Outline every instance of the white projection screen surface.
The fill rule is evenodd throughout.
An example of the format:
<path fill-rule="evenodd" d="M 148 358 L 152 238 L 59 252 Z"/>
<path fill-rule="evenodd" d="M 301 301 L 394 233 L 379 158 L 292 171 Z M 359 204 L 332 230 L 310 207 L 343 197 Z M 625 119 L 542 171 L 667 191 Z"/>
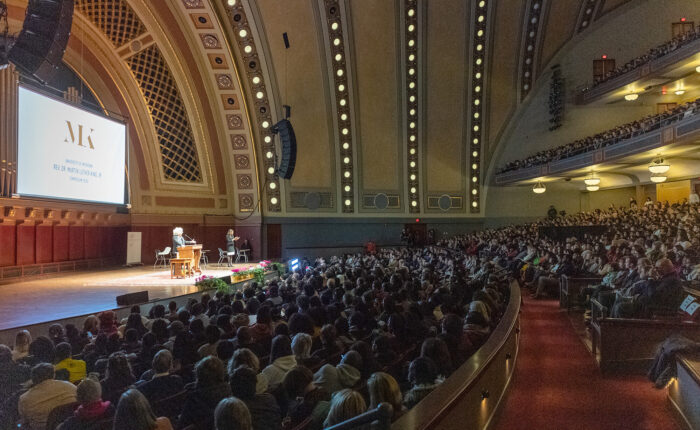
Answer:
<path fill-rule="evenodd" d="M 35 92 L 24 87 L 19 87 L 17 188 L 19 196 L 31 196 L 55 199 L 63 199 L 121 205 L 125 203 L 124 192 L 126 145 L 126 125 Z"/>

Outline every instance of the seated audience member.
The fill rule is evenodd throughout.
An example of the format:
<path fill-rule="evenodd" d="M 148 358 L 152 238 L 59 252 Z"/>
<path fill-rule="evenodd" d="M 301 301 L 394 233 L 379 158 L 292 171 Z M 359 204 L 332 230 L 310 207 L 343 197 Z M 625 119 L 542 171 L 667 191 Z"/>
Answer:
<path fill-rule="evenodd" d="M 206 343 L 199 348 L 198 351 L 200 358 L 203 358 L 210 355 L 216 355 L 216 349 L 220 340 L 221 331 L 216 325 L 210 325 L 205 328 Z"/>
<path fill-rule="evenodd" d="M 438 378 L 443 380 L 449 377 L 454 369 L 453 368 L 451 357 L 447 345 L 443 340 L 436 337 L 432 337 L 424 340 L 423 344 L 421 346 L 420 356 L 431 359 L 436 365 L 436 367 Z"/>
<path fill-rule="evenodd" d="M 685 296 L 683 287 L 673 264 L 668 258 L 664 258 L 657 261 L 656 266 L 656 270 L 660 277 L 659 281 L 649 284 L 645 293 L 648 299 L 648 307 L 650 312 L 655 315 L 675 315 Z"/>
<path fill-rule="evenodd" d="M 98 314 L 99 324 L 99 333 L 104 334 L 108 336 L 112 334 L 117 332 L 118 328 L 116 318 L 116 314 L 112 311 L 105 311 Z"/>
<path fill-rule="evenodd" d="M 268 391 L 269 383 L 267 377 L 259 371 L 259 359 L 252 351 L 246 348 L 238 348 L 234 353 L 228 365 L 228 374 L 231 375 L 238 367 L 247 366 L 256 372 L 256 393 L 261 394 Z"/>
<path fill-rule="evenodd" d="M 463 341 L 469 343 L 475 351 L 482 346 L 488 338 L 490 332 L 490 328 L 486 320 L 483 315 L 477 312 L 469 312 L 465 319 L 465 324 L 463 328 Z"/>
<path fill-rule="evenodd" d="M 102 393 L 99 381 L 90 377 L 86 377 L 77 387 L 76 395 L 77 400 L 80 404 L 72 416 L 63 422 L 58 428 L 58 430 L 91 430 L 95 428 L 95 424 L 101 420 L 107 419 L 113 416 L 115 412 L 115 407 L 108 401 L 103 401 L 101 395 Z"/>
<path fill-rule="evenodd" d="M 212 430 L 214 426 L 214 409 L 219 402 L 230 395 L 230 386 L 227 382 L 224 364 L 217 357 L 209 356 L 199 361 L 195 368 L 196 381 L 186 387 L 188 392 L 178 422 L 178 428 L 183 428 L 193 424 L 199 430 Z"/>
<path fill-rule="evenodd" d="M 235 349 L 246 348 L 253 352 L 256 356 L 261 357 L 263 354 L 264 350 L 261 345 L 258 344 L 253 341 L 250 329 L 247 325 L 243 325 L 237 329 L 236 336 L 233 340 L 234 346 Z"/>
<path fill-rule="evenodd" d="M 32 342 L 32 338 L 30 333 L 26 330 L 22 330 L 16 333 L 15 339 L 15 343 L 12 352 L 12 360 L 16 362 L 28 356 L 29 354 L 29 347 Z"/>
<path fill-rule="evenodd" d="M 320 335 L 321 347 L 312 353 L 312 357 L 317 357 L 323 361 L 327 361 L 331 359 L 335 356 L 339 357 L 339 356 L 344 350 L 341 343 L 338 341 L 336 328 L 330 324 L 326 324 L 321 328 Z M 335 364 L 336 362 L 331 362 L 331 364 Z"/>
<path fill-rule="evenodd" d="M 156 417 L 152 410 L 148 400 L 144 397 L 142 393 L 135 389 L 130 389 L 122 394 L 117 405 L 114 422 L 114 430 L 173 430 L 173 426 L 167 417 Z"/>
<path fill-rule="evenodd" d="M 252 418 L 244 402 L 234 397 L 229 397 L 220 401 L 216 408 L 214 413 L 215 417 L 215 426 L 216 430 L 252 430 Z"/>
<path fill-rule="evenodd" d="M 232 357 L 235 351 L 234 345 L 231 341 L 222 339 L 218 344 L 216 350 L 216 356 L 225 363 L 228 363 Z"/>
<path fill-rule="evenodd" d="M 408 379 L 412 385 L 411 389 L 407 391 L 404 397 L 404 403 L 407 408 L 411 408 L 419 402 L 435 389 L 440 383 L 436 381 L 437 375 L 436 366 L 430 358 L 420 357 L 412 361 L 409 367 Z"/>
<path fill-rule="evenodd" d="M 405 409 L 402 403 L 402 396 L 400 388 L 396 380 L 389 374 L 382 372 L 376 372 L 370 376 L 367 383 L 370 400 L 369 408 L 374 409 L 381 403 L 389 403 L 393 408 L 393 412 L 392 421 L 394 421 L 404 413 Z"/>
<path fill-rule="evenodd" d="M 130 386 L 136 382 L 126 355 L 120 352 L 117 352 L 110 355 L 107 362 L 107 367 L 104 379 L 101 380 L 103 399 L 114 403 L 118 402 L 120 397 Z"/>
<path fill-rule="evenodd" d="M 309 369 L 303 366 L 296 366 L 288 372 L 283 381 L 283 386 L 289 402 L 288 409 L 288 416 L 290 420 L 290 426 L 295 427 L 310 417 L 311 421 L 307 429 L 313 430 L 322 428 L 323 422 L 327 415 L 330 407 L 330 395 L 327 391 L 313 383 L 313 374 Z"/>
<path fill-rule="evenodd" d="M 20 361 L 30 366 L 33 366 L 40 363 L 53 363 L 55 356 L 55 349 L 53 344 L 49 338 L 45 336 L 39 336 L 33 340 L 29 346 L 29 354 Z"/>
<path fill-rule="evenodd" d="M 361 358 L 362 367 L 357 369 L 361 371 L 361 378 L 366 379 L 373 373 L 382 369 L 376 361 L 373 354 L 371 345 L 364 341 L 360 340 L 355 342 L 351 345 L 350 350 L 358 352 L 360 354 Z"/>
<path fill-rule="evenodd" d="M 152 366 L 154 374 L 148 381 L 143 380 L 139 381 L 134 385 L 148 400 L 152 404 L 177 394 L 184 390 L 184 384 L 182 378 L 178 375 L 170 373 L 173 363 L 172 353 L 165 348 L 156 354 L 153 359 Z"/>
<path fill-rule="evenodd" d="M 63 327 L 60 323 L 55 323 L 50 326 L 48 330 L 48 334 L 51 341 L 53 342 L 54 346 L 58 345 L 58 344 L 66 341 L 65 336 L 65 332 Z"/>
<path fill-rule="evenodd" d="M 311 369 L 316 368 L 322 362 L 319 358 L 311 356 L 311 350 L 313 341 L 311 336 L 305 333 L 297 333 L 292 340 L 291 346 L 296 359 L 296 362 Z"/>
<path fill-rule="evenodd" d="M 375 359 L 380 366 L 387 366 L 393 363 L 398 357 L 396 353 L 391 346 L 391 341 L 389 337 L 385 335 L 378 335 L 374 340 L 372 345 L 372 349 Z"/>
<path fill-rule="evenodd" d="M 15 363 L 12 359 L 13 352 L 7 346 L 0 344 L 0 400 L 8 399 L 10 395 L 18 391 L 23 383 L 30 379 L 30 368 L 26 365 L 19 363 Z"/>
<path fill-rule="evenodd" d="M 28 428 L 32 430 L 44 430 L 46 426 L 49 413 L 56 407 L 76 402 L 76 387 L 71 382 L 54 380 L 55 372 L 53 365 L 48 363 L 41 363 L 32 368 L 31 375 L 32 385 L 30 389 L 19 397 L 18 409 L 22 422 L 28 425 Z"/>
<path fill-rule="evenodd" d="M 72 353 L 71 344 L 64 342 L 57 345 L 55 349 L 55 357 L 56 363 L 54 367 L 57 372 L 62 370 L 67 371 L 68 381 L 72 383 L 76 383 L 86 377 L 86 363 L 82 360 L 76 360 L 72 358 Z"/>
<path fill-rule="evenodd" d="M 323 388 L 329 393 L 334 393 L 345 388 L 353 388 L 361 380 L 361 369 L 363 368 L 362 357 L 357 351 L 348 351 L 342 358 L 340 364 L 336 366 L 327 364 L 321 367 L 314 375 L 314 384 Z"/>
<path fill-rule="evenodd" d="M 296 359 L 292 351 L 289 337 L 280 335 L 273 338 L 270 356 L 270 364 L 262 370 L 262 373 L 267 379 L 271 390 L 281 383 L 288 371 L 297 365 Z"/>
<path fill-rule="evenodd" d="M 361 394 L 350 389 L 343 389 L 333 395 L 328 415 L 324 423 L 324 428 L 335 425 L 366 412 L 367 409 L 365 401 Z M 364 426 L 357 428 L 369 428 Z"/>
<path fill-rule="evenodd" d="M 256 394 L 256 373 L 251 369 L 245 366 L 241 366 L 234 371 L 230 378 L 231 393 L 235 397 L 243 401 L 247 407 L 251 417 L 254 430 L 270 430 L 281 429 L 282 420 L 280 408 L 274 396 L 268 393 Z"/>

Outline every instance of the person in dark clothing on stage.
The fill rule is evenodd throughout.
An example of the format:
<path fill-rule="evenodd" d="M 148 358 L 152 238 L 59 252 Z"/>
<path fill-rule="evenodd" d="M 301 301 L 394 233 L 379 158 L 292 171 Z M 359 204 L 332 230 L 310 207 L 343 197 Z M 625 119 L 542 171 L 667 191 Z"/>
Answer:
<path fill-rule="evenodd" d="M 240 238 L 236 236 L 233 229 L 229 229 L 226 235 L 226 240 L 227 252 L 234 252 L 236 251 L 235 242 Z"/>
<path fill-rule="evenodd" d="M 183 230 L 181 227 L 177 227 L 173 229 L 172 248 L 172 252 L 177 252 L 178 248 L 179 247 L 187 245 L 183 236 Z"/>

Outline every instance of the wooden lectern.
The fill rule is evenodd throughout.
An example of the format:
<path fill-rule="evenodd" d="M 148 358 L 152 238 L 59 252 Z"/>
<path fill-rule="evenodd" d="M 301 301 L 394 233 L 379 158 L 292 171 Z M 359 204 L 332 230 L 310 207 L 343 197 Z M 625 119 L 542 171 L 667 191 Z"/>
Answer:
<path fill-rule="evenodd" d="M 178 259 L 186 259 L 190 260 L 189 269 L 190 267 L 189 274 L 191 277 L 195 273 L 202 273 L 202 272 L 199 266 L 200 261 L 202 252 L 202 244 L 194 244 L 192 245 L 187 245 L 181 246 L 177 248 Z"/>

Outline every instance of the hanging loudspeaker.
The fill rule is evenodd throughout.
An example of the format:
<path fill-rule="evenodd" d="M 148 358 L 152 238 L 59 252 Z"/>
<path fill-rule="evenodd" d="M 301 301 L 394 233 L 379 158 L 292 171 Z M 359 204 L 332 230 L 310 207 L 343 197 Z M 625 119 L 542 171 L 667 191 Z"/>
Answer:
<path fill-rule="evenodd" d="M 282 148 L 281 153 L 281 160 L 277 172 L 280 177 L 284 179 L 290 179 L 292 176 L 295 168 L 297 148 L 296 139 L 292 125 L 288 119 L 281 120 L 274 126 L 273 131 L 279 134 L 281 144 Z"/>
<path fill-rule="evenodd" d="M 74 8 L 74 0 L 30 0 L 27 9 L 21 32 L 9 53 L 9 60 L 16 65 L 19 69 L 45 83 L 52 78 L 61 63 L 70 34 Z"/>

